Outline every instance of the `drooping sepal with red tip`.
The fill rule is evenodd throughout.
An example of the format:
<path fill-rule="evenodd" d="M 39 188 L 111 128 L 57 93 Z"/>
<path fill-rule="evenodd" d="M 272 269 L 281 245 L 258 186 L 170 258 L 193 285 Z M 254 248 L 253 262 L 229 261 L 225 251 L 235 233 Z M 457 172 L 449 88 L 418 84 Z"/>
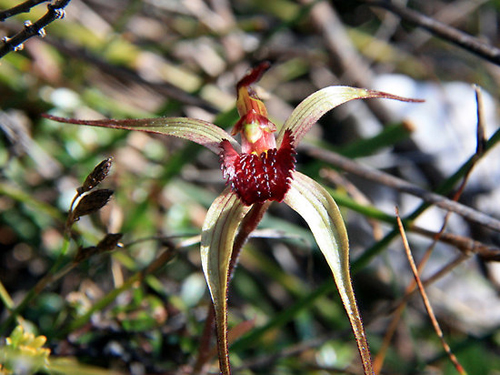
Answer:
<path fill-rule="evenodd" d="M 258 202 L 264 202 L 268 200 L 281 202 L 289 189 L 292 177 L 292 173 L 295 169 L 295 149 L 292 145 L 294 139 L 288 131 L 284 137 L 279 149 L 274 148 L 261 153 L 260 155 L 253 153 L 244 153 L 238 154 L 229 142 L 225 140 L 221 142 L 221 162 L 224 176 L 231 185 L 233 190 L 245 205 L 251 205 Z"/>

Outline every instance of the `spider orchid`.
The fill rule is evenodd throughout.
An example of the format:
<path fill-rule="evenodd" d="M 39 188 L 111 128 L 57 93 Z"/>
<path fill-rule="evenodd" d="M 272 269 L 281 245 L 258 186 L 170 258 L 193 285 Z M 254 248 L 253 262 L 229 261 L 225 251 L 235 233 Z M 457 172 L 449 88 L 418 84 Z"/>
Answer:
<path fill-rule="evenodd" d="M 197 119 L 180 117 L 125 120 L 100 120 L 92 121 L 69 119 L 46 115 L 49 119 L 66 123 L 133 130 L 170 135 L 196 142 L 219 155 L 224 177 L 228 182 L 228 186 L 209 208 L 202 230 L 201 251 L 203 269 L 214 306 L 218 344 L 220 369 L 223 374 L 230 374 L 227 333 L 227 298 L 228 284 L 236 259 L 235 254 L 257 225 L 272 201 L 284 202 L 305 219 L 329 265 L 351 324 L 361 358 L 365 374 L 373 373 L 368 345 L 351 282 L 349 267 L 349 246 L 346 228 L 337 205 L 325 189 L 312 179 L 295 170 L 295 149 L 303 137 L 324 114 L 339 105 L 354 99 L 385 98 L 406 101 L 417 101 L 377 91 L 341 86 L 326 87 L 310 95 L 295 108 L 276 136 L 277 127 L 269 120 L 266 108 L 252 87 L 269 67 L 269 63 L 261 63 L 237 83 L 237 107 L 240 117 L 231 134 L 211 123 Z M 232 137 L 241 133 L 241 145 Z"/>

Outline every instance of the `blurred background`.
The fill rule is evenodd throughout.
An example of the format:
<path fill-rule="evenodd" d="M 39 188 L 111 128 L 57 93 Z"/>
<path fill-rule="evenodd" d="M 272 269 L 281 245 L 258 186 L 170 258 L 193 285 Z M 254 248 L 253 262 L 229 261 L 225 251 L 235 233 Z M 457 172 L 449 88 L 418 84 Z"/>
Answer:
<path fill-rule="evenodd" d="M 198 237 L 207 209 L 224 186 L 217 156 L 198 146 L 170 137 L 57 123 L 43 118 L 42 113 L 81 119 L 186 116 L 207 120 L 229 129 L 238 119 L 235 107 L 235 84 L 254 63 L 268 59 L 273 65 L 259 83 L 259 93 L 278 127 L 304 97 L 325 86 L 338 84 L 365 87 L 425 100 L 420 104 L 377 100 L 349 103 L 325 115 L 307 137 L 298 155 L 298 169 L 326 186 L 339 203 L 350 234 L 353 277 L 373 356 L 377 357 L 383 374 L 451 374 L 458 373 L 443 349 L 418 294 L 411 296 L 402 310 L 396 312 L 413 277 L 399 235 L 393 235 L 396 205 L 406 218 L 421 206 L 422 200 L 385 184 L 342 169 L 312 154 L 311 150 L 334 152 L 449 198 L 459 190 L 459 201 L 493 218 L 500 219 L 500 157 L 497 142 L 500 69 L 496 63 L 422 29 L 381 2 L 286 0 L 71 0 L 63 17 L 45 27 L 46 36 L 30 38 L 20 50 L 0 58 L 0 225 L 1 337 L 7 337 L 14 326 L 9 320 L 9 297 L 16 306 L 55 265 L 71 264 L 79 248 L 95 246 L 108 233 L 123 233 L 121 248 L 87 258 L 35 295 L 19 314 L 35 334 L 45 336 L 55 364 L 61 357 L 71 362 L 71 373 L 191 374 L 210 302 L 200 264 Z M 284 205 L 274 203 L 258 230 L 245 247 L 231 285 L 229 320 L 236 337 L 230 357 L 237 374 L 304 374 L 361 373 L 356 346 L 328 268 L 304 222 Z M 439 275 L 426 289 L 447 342 L 469 374 L 500 374 L 500 306 L 499 233 L 433 206 L 413 216 L 407 227 L 411 249 L 417 262 L 430 255 L 421 278 Z M 498 0 L 420 0 L 392 2 L 473 36 L 493 52 L 500 41 Z M 112 200 L 102 209 L 77 221 L 67 252 L 61 257 L 67 213 L 77 190 L 95 165 L 113 156 L 112 170 L 101 186 L 115 191 Z M 488 153 L 481 154 L 461 192 L 462 174 L 456 174 L 476 152 L 478 113 L 475 86 L 482 88 L 481 116 L 488 142 Z M 46 2 L 0 23 L 0 36 L 11 36 L 22 30 L 24 21 L 36 21 L 47 12 Z M 175 255 L 151 271 L 150 265 L 175 244 Z M 20 4 L 18 0 L 0 0 L 0 11 Z M 215 356 L 207 371 L 219 373 Z M 444 226 L 438 242 L 432 241 Z"/>

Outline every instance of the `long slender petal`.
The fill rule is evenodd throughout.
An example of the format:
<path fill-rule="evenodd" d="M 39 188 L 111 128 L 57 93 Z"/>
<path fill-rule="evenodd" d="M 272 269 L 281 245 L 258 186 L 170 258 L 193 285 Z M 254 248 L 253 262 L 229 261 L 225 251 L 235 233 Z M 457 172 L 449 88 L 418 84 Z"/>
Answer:
<path fill-rule="evenodd" d="M 296 146 L 302 138 L 311 128 L 325 113 L 342 104 L 355 99 L 382 98 L 392 99 L 409 102 L 420 102 L 422 100 L 410 99 L 378 91 L 344 86 L 330 86 L 315 92 L 302 101 L 294 110 L 281 129 L 277 139 L 278 146 L 281 143 L 286 129 L 291 129 L 291 134 L 294 138 L 294 145 Z"/>
<path fill-rule="evenodd" d="M 350 276 L 349 265 L 349 246 L 346 228 L 339 210 L 334 200 L 323 187 L 310 178 L 298 172 L 294 172 L 293 178 L 290 189 L 285 197 L 284 202 L 301 215 L 309 226 L 320 249 L 323 253 L 330 267 L 353 330 L 364 367 L 365 374 L 373 374 L 370 353 L 364 329 L 355 298 Z"/>
<path fill-rule="evenodd" d="M 201 256 L 203 269 L 214 305 L 216 317 L 216 323 L 219 351 L 220 370 L 225 375 L 230 374 L 230 370 L 228 354 L 227 329 L 227 293 L 229 264 L 237 231 L 243 219 L 252 207 L 243 204 L 234 192 L 228 187 L 212 204 L 207 214 L 203 227 L 201 241 Z"/>
<path fill-rule="evenodd" d="M 132 130 L 168 135 L 178 137 L 192 141 L 206 147 L 215 153 L 219 154 L 220 150 L 219 145 L 225 139 L 229 141 L 238 153 L 241 148 L 235 139 L 223 129 L 209 122 L 197 119 L 181 117 L 167 117 L 144 119 L 131 119 L 117 120 L 113 119 L 93 120 L 81 120 L 68 118 L 64 118 L 50 115 L 44 115 L 44 117 L 58 122 L 82 125 L 87 125 L 108 128 Z"/>

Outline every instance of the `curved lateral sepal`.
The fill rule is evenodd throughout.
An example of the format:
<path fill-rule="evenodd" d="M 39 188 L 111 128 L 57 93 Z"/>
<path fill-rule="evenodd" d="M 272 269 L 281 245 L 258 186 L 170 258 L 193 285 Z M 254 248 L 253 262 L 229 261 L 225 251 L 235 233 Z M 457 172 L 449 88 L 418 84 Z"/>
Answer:
<path fill-rule="evenodd" d="M 203 270 L 210 292 L 214 306 L 215 312 L 220 368 L 222 374 L 226 375 L 230 374 L 230 368 L 228 354 L 227 323 L 227 293 L 229 264 L 232 254 L 234 241 L 239 227 L 244 217 L 250 210 L 252 206 L 245 206 L 228 186 L 224 191 L 213 203 L 208 212 L 202 229 L 201 246 L 201 257 Z"/>
<path fill-rule="evenodd" d="M 283 201 L 302 216 L 310 228 L 320 249 L 325 257 L 331 270 L 354 333 L 363 364 L 365 374 L 373 374 L 371 358 L 369 349 L 364 329 L 357 305 L 350 277 L 349 262 L 349 247 L 347 233 L 344 222 L 337 205 L 328 192 L 320 185 L 310 178 L 298 172 L 294 172 L 293 178 L 290 189 Z"/>

